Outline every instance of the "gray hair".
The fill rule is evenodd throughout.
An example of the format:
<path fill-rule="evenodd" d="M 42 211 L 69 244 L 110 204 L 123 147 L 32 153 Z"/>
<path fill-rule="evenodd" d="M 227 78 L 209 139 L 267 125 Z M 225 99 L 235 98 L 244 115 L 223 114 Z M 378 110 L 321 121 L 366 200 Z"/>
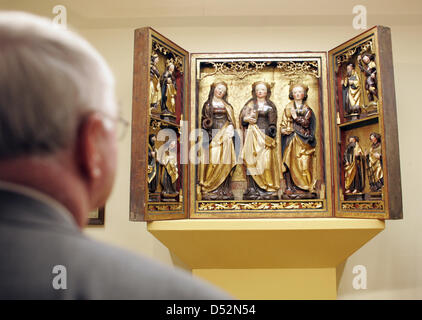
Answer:
<path fill-rule="evenodd" d="M 70 146 L 74 141 L 82 117 L 90 111 L 102 111 L 112 115 L 116 112 L 113 75 L 102 57 L 89 43 L 76 34 L 57 25 L 47 19 L 28 14 L 16 12 L 0 12 L 0 159 L 31 155 L 41 155 L 50 154 Z"/>

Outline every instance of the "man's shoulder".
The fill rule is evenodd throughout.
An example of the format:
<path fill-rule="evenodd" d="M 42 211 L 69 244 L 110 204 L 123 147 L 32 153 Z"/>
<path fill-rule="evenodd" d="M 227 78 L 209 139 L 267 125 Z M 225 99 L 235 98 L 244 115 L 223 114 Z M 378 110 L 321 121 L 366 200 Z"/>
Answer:
<path fill-rule="evenodd" d="M 0 298 L 25 299 L 179 299 L 225 299 L 229 297 L 213 287 L 199 280 L 193 279 L 191 275 L 184 271 L 175 269 L 143 256 L 92 239 L 80 233 L 58 233 L 54 230 L 37 230 L 13 235 L 9 231 L 7 240 L 4 235 L 0 236 L 0 247 L 9 249 L 0 253 L 1 260 L 5 262 L 0 267 L 1 275 Z M 64 287 L 54 288 L 54 282 L 65 284 Z"/>
<path fill-rule="evenodd" d="M 0 298 L 35 299 L 55 299 L 59 298 L 72 299 L 223 299 L 227 296 L 210 286 L 198 280 L 194 280 L 190 274 L 156 262 L 151 259 L 93 239 L 83 234 L 71 221 L 54 210 L 37 202 L 22 198 L 12 201 L 8 198 L 1 203 L 0 231 Z M 65 277 L 66 289 L 57 289 L 52 285 L 56 278 Z M 55 273 L 54 270 L 64 270 L 65 273 Z"/>
<path fill-rule="evenodd" d="M 83 236 L 73 240 L 72 248 L 68 248 L 69 252 L 73 251 L 70 265 L 75 273 L 76 286 L 84 288 L 84 292 L 79 292 L 78 296 L 90 299 L 224 299 L 228 296 L 202 281 L 195 279 L 186 271 L 173 268 L 157 262 L 145 256 L 139 255 L 123 249 Z"/>

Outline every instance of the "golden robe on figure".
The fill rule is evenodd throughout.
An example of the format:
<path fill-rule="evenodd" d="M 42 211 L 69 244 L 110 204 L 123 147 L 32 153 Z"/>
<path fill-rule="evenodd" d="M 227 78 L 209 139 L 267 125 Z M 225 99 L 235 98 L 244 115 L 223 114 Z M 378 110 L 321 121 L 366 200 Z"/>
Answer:
<path fill-rule="evenodd" d="M 369 161 L 369 166 L 373 174 L 373 177 L 375 182 L 380 181 L 383 177 L 383 171 L 381 163 L 381 144 L 376 145 L 378 146 L 371 146 L 370 148 L 368 157 Z M 376 158 L 375 155 L 377 152 L 380 156 L 380 158 Z"/>
<path fill-rule="evenodd" d="M 232 106 L 223 101 L 223 105 L 214 110 L 224 115 L 222 116 L 226 119 L 224 124 L 212 138 L 208 150 L 201 150 L 201 162 L 199 166 L 199 182 L 203 192 L 207 193 L 215 190 L 224 183 L 227 178 L 236 164 L 236 157 L 233 139 L 235 124 L 234 112 Z M 213 106 L 209 104 L 205 104 L 204 106 L 203 115 L 208 114 L 208 119 L 212 118 Z M 213 122 L 217 122 L 215 118 Z"/>
<path fill-rule="evenodd" d="M 312 109 L 305 103 L 301 109 L 296 109 L 297 117 L 295 121 L 292 116 L 292 109 L 296 107 L 294 102 L 290 102 L 283 111 L 281 122 L 282 140 L 282 173 L 289 171 L 291 179 L 296 187 L 308 191 L 313 191 L 315 183 L 312 173 L 312 164 L 315 151 L 315 118 Z"/>
<path fill-rule="evenodd" d="M 358 141 L 347 144 L 346 151 L 345 149 L 344 158 L 345 166 L 344 164 L 345 180 L 345 190 L 353 191 L 362 192 L 364 187 L 363 152 Z"/>
<path fill-rule="evenodd" d="M 277 151 L 277 144 L 275 139 L 264 133 L 270 126 L 274 126 L 277 120 L 275 108 L 265 104 L 262 109 L 257 109 L 252 100 L 242 109 L 240 116 L 241 124 L 245 117 L 256 117 L 257 124 L 249 124 L 244 132 L 244 144 L 241 152 L 241 156 L 249 174 L 258 186 L 262 189 L 268 192 L 277 192 L 280 187 L 280 178 L 279 163 Z"/>
<path fill-rule="evenodd" d="M 377 143 L 372 145 L 367 156 L 368 169 L 368 173 L 371 191 L 380 191 L 384 183 L 383 179 L 382 156 L 381 143 Z"/>
<path fill-rule="evenodd" d="M 175 113 L 175 106 L 176 102 L 175 101 L 177 92 L 175 86 L 172 84 L 168 84 L 166 90 L 166 98 L 167 96 L 166 105 L 167 109 L 172 113 Z"/>
<path fill-rule="evenodd" d="M 346 114 L 355 113 L 353 112 L 358 112 L 358 108 L 362 106 L 361 99 L 361 95 L 362 95 L 360 79 L 358 73 L 354 70 L 351 75 L 345 78 L 343 84 L 343 90 L 344 94 L 343 95 L 344 107 Z"/>
<path fill-rule="evenodd" d="M 157 68 L 153 66 L 151 66 L 150 75 L 150 87 L 149 91 L 150 95 L 150 104 L 153 109 L 154 107 L 154 111 L 157 112 L 160 105 L 161 101 L 161 92 L 160 79 L 160 75 Z"/>
<path fill-rule="evenodd" d="M 167 194 L 173 194 L 177 193 L 176 186 L 176 182 L 179 176 L 178 170 L 177 155 L 174 150 L 167 150 L 163 152 L 159 156 L 161 167 L 161 177 L 162 193 L 166 195 Z"/>
<path fill-rule="evenodd" d="M 177 90 L 176 83 L 176 79 L 171 72 L 167 70 L 163 75 L 160 81 L 161 89 L 161 110 L 163 114 L 169 114 L 167 113 L 173 114 L 175 113 L 176 101 Z"/>

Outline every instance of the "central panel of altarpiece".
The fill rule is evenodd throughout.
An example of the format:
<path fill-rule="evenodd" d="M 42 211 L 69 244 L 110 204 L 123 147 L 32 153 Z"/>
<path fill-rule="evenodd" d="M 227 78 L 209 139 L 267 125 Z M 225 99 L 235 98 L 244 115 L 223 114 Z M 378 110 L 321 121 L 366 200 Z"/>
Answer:
<path fill-rule="evenodd" d="M 191 59 L 191 117 L 191 139 L 195 139 L 190 148 L 191 154 L 198 155 L 199 163 L 190 166 L 190 190 L 194 190 L 190 202 L 191 217 L 210 217 L 218 213 L 219 217 L 246 216 L 286 217 L 296 216 L 331 216 L 331 206 L 326 194 L 331 194 L 331 183 L 327 189 L 326 180 L 331 181 L 328 160 L 325 156 L 329 149 L 329 128 L 328 115 L 322 106 L 328 104 L 325 53 L 257 54 L 192 54 Z"/>

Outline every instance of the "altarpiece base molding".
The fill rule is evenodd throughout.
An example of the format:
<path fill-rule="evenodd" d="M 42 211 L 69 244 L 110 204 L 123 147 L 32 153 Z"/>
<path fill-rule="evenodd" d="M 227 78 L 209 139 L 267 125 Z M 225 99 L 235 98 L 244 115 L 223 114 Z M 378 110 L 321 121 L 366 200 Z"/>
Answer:
<path fill-rule="evenodd" d="M 246 211 L 251 210 L 282 210 L 305 209 L 324 209 L 324 201 L 317 200 L 315 201 L 263 201 L 259 202 L 253 201 L 244 201 L 240 202 L 232 201 L 227 202 L 215 201 L 198 201 L 198 208 L 200 211 L 227 210 L 239 211 L 246 210 Z"/>

